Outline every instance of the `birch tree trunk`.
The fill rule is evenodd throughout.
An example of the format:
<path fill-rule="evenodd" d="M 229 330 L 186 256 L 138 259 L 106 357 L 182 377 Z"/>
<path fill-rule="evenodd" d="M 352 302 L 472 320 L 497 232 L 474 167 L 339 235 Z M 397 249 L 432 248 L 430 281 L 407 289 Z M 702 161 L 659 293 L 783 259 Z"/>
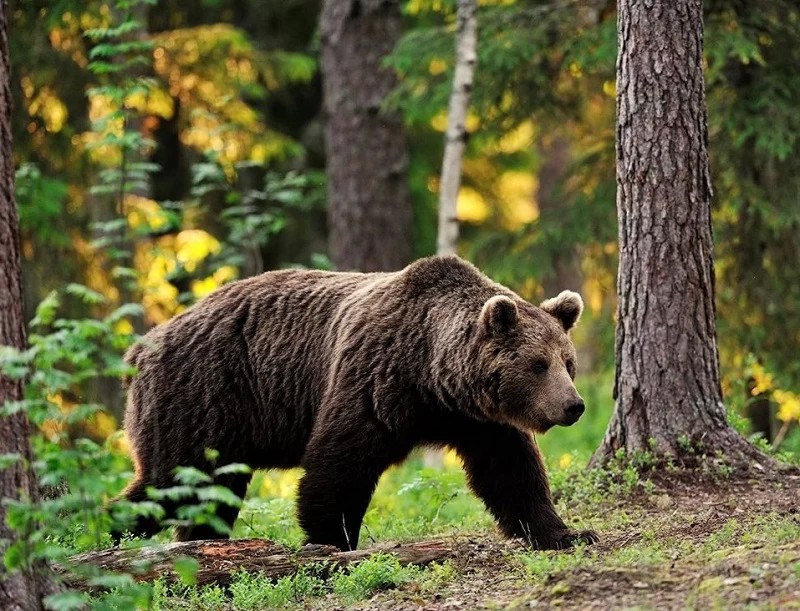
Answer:
<path fill-rule="evenodd" d="M 8 0 L 0 0 L 0 345 L 23 349 L 26 344 L 25 324 L 23 311 L 18 218 L 14 198 L 14 170 L 12 152 L 10 70 L 8 39 Z M 37 486 L 30 466 L 29 423 L 24 412 L 18 412 L 12 416 L 0 417 L 0 454 L 17 454 L 20 459 L 12 465 L 0 471 L 0 499 L 12 499 L 23 497 L 34 498 L 37 492 Z M 11 573 L 3 569 L 0 573 L 0 609 L 25 611 L 42 609 L 42 597 L 49 588 L 48 574 L 40 564 L 32 568 Z M 20 400 L 23 395 L 22 381 L 0 376 L 0 406 L 7 401 Z M 0 556 L 5 553 L 7 546 L 18 535 L 6 525 L 6 505 L 0 502 Z"/>
<path fill-rule="evenodd" d="M 396 84 L 394 72 L 382 66 L 383 59 L 391 52 L 402 33 L 402 19 L 398 0 L 325 0 L 321 17 L 323 90 L 326 115 L 326 161 L 328 184 L 329 248 L 333 264 L 341 270 L 386 271 L 399 269 L 408 263 L 411 257 L 412 208 L 408 183 L 408 160 L 404 126 L 400 115 L 382 110 L 383 101 Z"/>
<path fill-rule="evenodd" d="M 536 200 L 540 215 L 555 219 L 570 204 L 564 197 L 561 187 L 567 176 L 572 157 L 568 136 L 557 133 L 539 136 L 537 140 L 537 148 L 541 161 L 537 175 L 538 181 Z M 570 245 L 552 256 L 552 273 L 541 279 L 545 297 L 551 297 L 566 289 L 580 291 L 583 283 L 579 266 L 578 252 Z M 586 364 L 581 359 L 582 367 Z"/>
<path fill-rule="evenodd" d="M 702 0 L 654 0 L 648 3 L 624 0 L 618 3 L 617 115 L 617 199 L 619 234 L 618 313 L 616 348 L 615 410 L 604 440 L 592 462 L 601 462 L 623 447 L 627 452 L 654 450 L 661 454 L 687 457 L 691 452 L 713 456 L 720 450 L 732 464 L 747 468 L 766 464 L 766 459 L 728 425 L 721 393 L 715 327 L 713 248 L 710 211 L 711 191 L 707 150 L 707 123 L 704 91 Z"/>
<path fill-rule="evenodd" d="M 437 255 L 456 255 L 459 230 L 457 214 L 457 203 L 461 180 L 463 155 L 467 139 L 466 120 L 477 58 L 477 0 L 459 0 L 457 7 L 456 60 L 451 97 L 449 103 L 447 127 L 440 183 L 437 240 Z M 439 468 L 443 466 L 443 452 L 438 449 L 426 449 L 423 454 L 424 466 Z"/>
<path fill-rule="evenodd" d="M 449 104 L 446 139 L 440 183 L 439 214 L 438 219 L 437 253 L 441 255 L 455 254 L 459 232 L 457 213 L 457 200 L 461 181 L 462 161 L 467 138 L 466 120 L 477 58 L 477 0 L 458 0 L 457 10 L 456 59 L 453 83 L 453 88 Z"/>

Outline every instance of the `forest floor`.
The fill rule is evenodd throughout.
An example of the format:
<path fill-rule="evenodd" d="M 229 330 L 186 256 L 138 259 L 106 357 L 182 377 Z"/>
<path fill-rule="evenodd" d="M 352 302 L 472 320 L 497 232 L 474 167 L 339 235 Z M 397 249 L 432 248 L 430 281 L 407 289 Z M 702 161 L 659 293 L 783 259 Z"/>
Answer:
<path fill-rule="evenodd" d="M 651 609 L 720 608 L 800 609 L 800 475 L 791 475 L 755 481 L 717 481 L 694 474 L 678 478 L 655 478 L 650 493 L 603 503 L 589 522 L 603 537 L 598 545 L 571 551 L 533 552 L 488 534 L 477 536 L 459 535 L 451 538 L 456 552 L 452 561 L 455 570 L 452 579 L 432 591 L 413 581 L 380 593 L 365 601 L 348 606 L 332 597 L 307 601 L 306 608 L 335 609 L 525 609 L 529 608 L 592 609 L 626 608 Z"/>
<path fill-rule="evenodd" d="M 607 471 L 588 470 L 575 463 L 567 469 L 556 468 L 550 473 L 560 514 L 575 529 L 593 528 L 602 538 L 599 544 L 560 551 L 535 551 L 519 542 L 504 540 L 476 498 L 468 492 L 460 469 L 426 472 L 407 467 L 394 471 L 382 482 L 365 521 L 361 550 L 385 545 L 390 541 L 444 540 L 453 552 L 443 561 L 424 566 L 401 566 L 395 557 L 379 553 L 342 571 L 314 564 L 276 581 L 240 572 L 229 586 L 179 587 L 157 583 L 152 610 L 248 611 L 272 608 L 336 610 L 589 609 L 800 609 L 800 472 L 796 467 L 755 479 L 738 479 L 717 466 L 705 469 L 652 471 L 643 476 L 631 467 L 613 466 Z M 267 498 L 262 495 L 248 501 L 234 536 L 268 539 L 298 549 L 303 535 L 295 523 L 293 498 Z"/>

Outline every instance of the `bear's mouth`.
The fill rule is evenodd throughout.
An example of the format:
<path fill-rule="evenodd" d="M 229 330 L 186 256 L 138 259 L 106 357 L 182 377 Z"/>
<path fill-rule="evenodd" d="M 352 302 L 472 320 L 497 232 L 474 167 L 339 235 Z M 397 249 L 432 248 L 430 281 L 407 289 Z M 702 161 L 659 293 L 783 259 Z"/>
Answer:
<path fill-rule="evenodd" d="M 585 409 L 582 402 L 565 410 L 563 419 L 559 424 L 562 426 L 571 426 L 577 422 L 581 417 Z"/>
<path fill-rule="evenodd" d="M 568 427 L 574 425 L 580 419 L 580 415 L 576 415 L 578 416 L 567 416 L 558 424 L 561 426 Z"/>

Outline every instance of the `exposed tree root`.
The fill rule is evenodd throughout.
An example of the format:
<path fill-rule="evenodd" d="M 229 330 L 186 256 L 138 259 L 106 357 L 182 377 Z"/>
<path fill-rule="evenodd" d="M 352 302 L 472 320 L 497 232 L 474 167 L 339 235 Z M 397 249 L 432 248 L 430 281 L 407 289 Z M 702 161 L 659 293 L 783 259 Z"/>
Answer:
<path fill-rule="evenodd" d="M 705 431 L 699 434 L 670 435 L 655 435 L 645 438 L 640 435 L 627 435 L 623 427 L 613 425 L 619 420 L 615 418 L 601 445 L 595 452 L 589 464 L 590 468 L 600 467 L 607 464 L 621 448 L 630 456 L 640 452 L 652 452 L 658 462 L 670 462 L 685 468 L 697 468 L 716 465 L 739 476 L 754 477 L 767 475 L 792 468 L 782 464 L 756 447 L 727 424 L 719 428 Z"/>

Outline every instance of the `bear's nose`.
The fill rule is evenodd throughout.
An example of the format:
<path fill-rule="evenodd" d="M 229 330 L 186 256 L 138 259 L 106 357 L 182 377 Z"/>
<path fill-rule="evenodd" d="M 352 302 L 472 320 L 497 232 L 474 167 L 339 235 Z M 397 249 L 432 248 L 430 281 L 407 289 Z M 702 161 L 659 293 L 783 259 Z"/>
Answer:
<path fill-rule="evenodd" d="M 567 407 L 566 412 L 567 416 L 575 422 L 582 415 L 585 410 L 585 403 L 581 400 Z"/>

